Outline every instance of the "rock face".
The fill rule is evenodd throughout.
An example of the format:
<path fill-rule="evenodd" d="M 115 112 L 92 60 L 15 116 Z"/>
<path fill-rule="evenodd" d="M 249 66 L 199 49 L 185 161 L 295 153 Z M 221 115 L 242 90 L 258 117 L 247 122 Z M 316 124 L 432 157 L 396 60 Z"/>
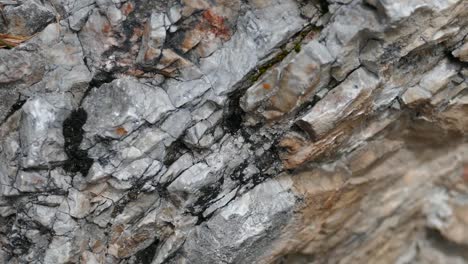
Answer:
<path fill-rule="evenodd" d="M 249 0 L 98 0 L 0 1 L 0 35 L 31 37 L 18 47 L 0 49 L 0 263 L 118 263 L 123 264 L 204 263 L 467 263 L 468 259 L 468 0 Z"/>

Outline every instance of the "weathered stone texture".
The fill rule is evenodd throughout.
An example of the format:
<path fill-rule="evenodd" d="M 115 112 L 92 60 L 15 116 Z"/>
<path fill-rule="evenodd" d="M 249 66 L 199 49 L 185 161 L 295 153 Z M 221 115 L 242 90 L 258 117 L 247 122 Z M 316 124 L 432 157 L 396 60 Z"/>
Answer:
<path fill-rule="evenodd" d="M 0 0 L 0 55 L 0 263 L 104 263 L 108 264 L 217 263 L 468 263 L 468 0 L 157 0 Z M 29 37 L 16 47 L 1 42 L 5 36 Z"/>

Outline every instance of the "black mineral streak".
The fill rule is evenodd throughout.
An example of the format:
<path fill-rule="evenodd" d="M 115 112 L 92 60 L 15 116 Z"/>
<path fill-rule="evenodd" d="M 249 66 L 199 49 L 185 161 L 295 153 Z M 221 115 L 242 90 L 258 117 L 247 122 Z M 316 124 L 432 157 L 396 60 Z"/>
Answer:
<path fill-rule="evenodd" d="M 80 149 L 80 145 L 83 139 L 84 130 L 82 128 L 86 122 L 87 118 L 87 113 L 81 108 L 73 111 L 68 118 L 64 121 L 63 126 L 63 134 L 65 141 L 64 146 L 68 159 L 65 163 L 63 168 L 68 172 L 73 173 L 80 172 L 84 176 L 86 176 L 93 162 L 92 158 L 89 158 L 86 150 Z"/>

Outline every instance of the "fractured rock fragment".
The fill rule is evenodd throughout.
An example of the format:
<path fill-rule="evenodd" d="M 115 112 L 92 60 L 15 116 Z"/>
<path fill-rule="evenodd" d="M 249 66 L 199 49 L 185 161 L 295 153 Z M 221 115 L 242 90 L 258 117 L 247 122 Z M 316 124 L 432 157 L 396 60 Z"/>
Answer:
<path fill-rule="evenodd" d="M 87 122 L 84 127 L 84 129 L 89 137 L 97 135 L 118 138 L 122 136 L 117 129 L 123 127 L 127 133 L 131 133 L 138 127 L 147 122 L 153 124 L 158 121 L 174 108 L 166 92 L 158 87 L 152 87 L 142 84 L 131 78 L 116 80 L 109 84 L 105 84 L 98 88 L 93 89 L 83 103 L 83 108 L 89 115 Z"/>
<path fill-rule="evenodd" d="M 373 74 L 361 68 L 355 71 L 342 83 L 331 91 L 319 102 L 303 117 L 298 121 L 298 125 L 308 132 L 313 139 L 321 139 L 325 134 L 338 125 L 341 121 L 349 119 L 365 110 L 366 105 L 373 92 L 378 86 L 380 82 Z"/>

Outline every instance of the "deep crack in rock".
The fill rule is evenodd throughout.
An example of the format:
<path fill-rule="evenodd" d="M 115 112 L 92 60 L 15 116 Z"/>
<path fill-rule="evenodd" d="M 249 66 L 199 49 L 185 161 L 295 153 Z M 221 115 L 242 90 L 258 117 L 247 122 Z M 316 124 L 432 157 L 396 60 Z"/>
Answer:
<path fill-rule="evenodd" d="M 80 108 L 73 111 L 68 118 L 64 120 L 63 127 L 63 135 L 65 140 L 64 145 L 65 151 L 68 157 L 68 159 L 65 163 L 63 167 L 66 171 L 71 173 L 75 173 L 79 172 L 81 175 L 86 176 L 94 160 L 88 157 L 87 151 L 80 148 L 80 145 L 83 139 L 83 133 L 84 135 L 83 127 L 86 122 L 88 115 L 84 109 Z"/>

